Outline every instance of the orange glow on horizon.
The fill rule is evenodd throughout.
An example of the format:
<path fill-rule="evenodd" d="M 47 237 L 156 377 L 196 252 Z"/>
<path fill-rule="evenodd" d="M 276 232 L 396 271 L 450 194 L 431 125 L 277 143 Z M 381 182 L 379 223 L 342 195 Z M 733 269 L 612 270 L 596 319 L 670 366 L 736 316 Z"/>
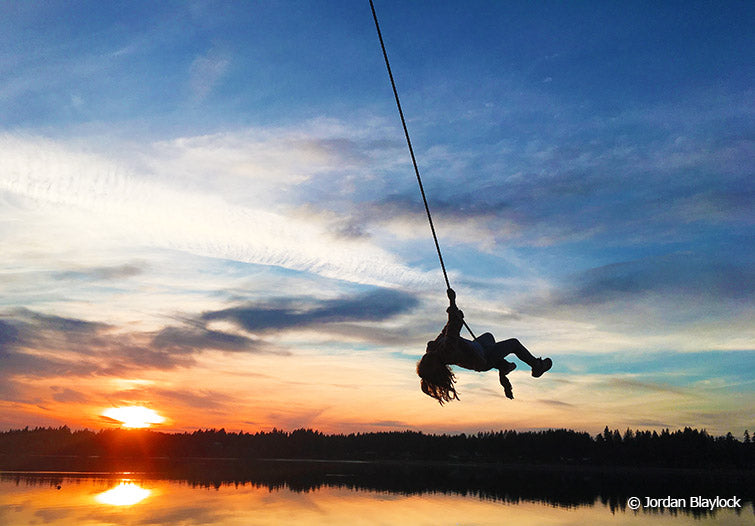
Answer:
<path fill-rule="evenodd" d="M 101 415 L 109 419 L 119 422 L 123 428 L 147 428 L 154 424 L 164 423 L 166 419 L 153 410 L 142 406 L 128 406 L 126 407 L 118 407 L 110 408 L 102 412 Z"/>

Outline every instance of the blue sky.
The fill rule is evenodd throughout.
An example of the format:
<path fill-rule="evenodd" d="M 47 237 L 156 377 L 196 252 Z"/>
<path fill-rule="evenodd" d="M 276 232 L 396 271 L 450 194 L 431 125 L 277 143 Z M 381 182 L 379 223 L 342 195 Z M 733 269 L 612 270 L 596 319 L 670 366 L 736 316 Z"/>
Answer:
<path fill-rule="evenodd" d="M 387 428 L 459 431 L 499 428 L 701 427 L 739 435 L 753 423 L 753 225 L 753 7 L 746 3 L 654 2 L 375 2 L 452 283 L 474 332 L 517 337 L 537 355 L 553 356 L 555 368 L 537 382 L 520 369 L 512 374 L 517 400 L 505 401 L 495 375 L 458 371 L 461 402 L 441 408 L 419 391 L 414 364 L 444 322 L 444 287 L 367 2 L 7 2 L 0 5 L 0 275 L 0 298 L 1 426 L 66 423 L 97 428 L 102 408 L 143 404 L 162 412 L 173 429 L 214 426 L 241 429 L 308 426 L 343 431 Z"/>

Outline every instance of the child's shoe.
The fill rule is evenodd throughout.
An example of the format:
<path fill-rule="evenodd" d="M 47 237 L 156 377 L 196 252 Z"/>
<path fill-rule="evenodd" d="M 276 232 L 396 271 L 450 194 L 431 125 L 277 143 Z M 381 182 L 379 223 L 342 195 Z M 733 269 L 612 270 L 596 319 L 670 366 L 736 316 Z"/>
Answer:
<path fill-rule="evenodd" d="M 552 367 L 552 360 L 549 358 L 541 359 L 543 358 L 538 358 L 536 364 L 532 368 L 532 373 L 531 373 L 533 377 L 537 378 L 541 376 Z"/>

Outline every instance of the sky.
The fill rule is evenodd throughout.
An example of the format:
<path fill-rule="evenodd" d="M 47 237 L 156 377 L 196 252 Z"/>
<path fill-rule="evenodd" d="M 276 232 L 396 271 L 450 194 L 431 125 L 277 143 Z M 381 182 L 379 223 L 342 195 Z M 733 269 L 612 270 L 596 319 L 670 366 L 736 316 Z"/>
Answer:
<path fill-rule="evenodd" d="M 522 362 L 510 375 L 516 400 L 505 399 L 496 374 L 455 369 L 460 400 L 442 406 L 421 392 L 415 364 L 446 322 L 445 287 L 367 1 L 264 1 L 250 2 L 2 2 L 0 17 L 0 429 L 45 425 L 98 429 L 119 424 L 102 413 L 115 408 L 143 406 L 164 419 L 154 428 L 173 431 L 223 427 L 230 431 L 311 428 L 340 433 L 413 429 L 433 433 L 569 428 L 588 431 L 696 427 L 717 434 L 755 431 L 755 362 L 752 176 L 755 163 L 755 92 L 753 84 L 755 6 L 748 2 L 413 2 L 374 0 L 452 286 L 473 332 L 518 339 L 536 356 L 551 356 L 554 369 L 535 380 Z"/>

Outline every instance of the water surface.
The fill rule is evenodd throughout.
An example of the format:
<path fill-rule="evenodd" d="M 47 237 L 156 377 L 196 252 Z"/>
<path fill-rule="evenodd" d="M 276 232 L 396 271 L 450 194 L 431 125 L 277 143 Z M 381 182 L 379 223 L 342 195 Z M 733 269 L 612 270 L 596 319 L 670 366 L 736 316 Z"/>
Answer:
<path fill-rule="evenodd" d="M 755 517 L 752 502 L 748 500 L 739 511 L 720 509 L 712 513 L 686 510 L 634 511 L 604 494 L 576 499 L 540 496 L 525 488 L 522 494 L 508 490 L 502 492 L 480 490 L 489 486 L 482 478 L 477 488 L 470 482 L 470 489 L 424 489 L 397 479 L 394 489 L 376 489 L 385 486 L 380 482 L 366 484 L 349 469 L 334 470 L 329 466 L 304 479 L 282 475 L 274 480 L 260 474 L 262 482 L 250 476 L 233 480 L 216 476 L 204 478 L 183 478 L 153 473 L 97 473 L 7 472 L 0 474 L 0 525 L 46 524 L 51 525 L 276 525 L 284 524 L 373 525 L 403 524 L 436 526 L 446 524 L 475 525 L 568 525 L 601 524 L 626 525 L 652 524 L 705 526 L 709 524 L 752 525 Z M 312 472 L 306 465 L 296 467 L 296 474 Z"/>

